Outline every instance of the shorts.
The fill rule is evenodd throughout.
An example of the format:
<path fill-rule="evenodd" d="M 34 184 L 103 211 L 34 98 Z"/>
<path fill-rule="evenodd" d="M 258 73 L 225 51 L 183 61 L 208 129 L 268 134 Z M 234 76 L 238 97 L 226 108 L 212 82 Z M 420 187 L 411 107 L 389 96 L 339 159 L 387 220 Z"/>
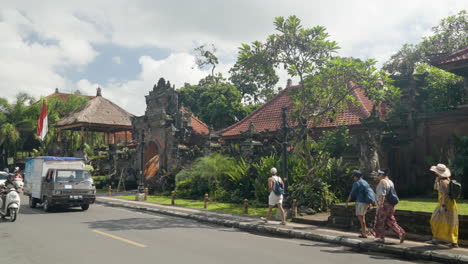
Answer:
<path fill-rule="evenodd" d="M 369 206 L 369 204 L 360 202 L 356 202 L 356 216 L 365 216 L 368 208 Z"/>
<path fill-rule="evenodd" d="M 273 192 L 271 192 L 269 196 L 269 205 L 272 206 L 279 204 L 282 204 L 283 199 L 283 195 L 277 195 Z"/>

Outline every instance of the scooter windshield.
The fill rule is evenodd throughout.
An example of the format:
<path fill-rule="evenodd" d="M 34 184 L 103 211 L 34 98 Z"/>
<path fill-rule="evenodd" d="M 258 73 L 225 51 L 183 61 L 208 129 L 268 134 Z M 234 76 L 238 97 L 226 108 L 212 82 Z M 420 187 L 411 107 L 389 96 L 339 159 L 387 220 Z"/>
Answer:
<path fill-rule="evenodd" d="M 91 181 L 91 176 L 88 170 L 56 170 L 55 182 L 76 182 Z"/>

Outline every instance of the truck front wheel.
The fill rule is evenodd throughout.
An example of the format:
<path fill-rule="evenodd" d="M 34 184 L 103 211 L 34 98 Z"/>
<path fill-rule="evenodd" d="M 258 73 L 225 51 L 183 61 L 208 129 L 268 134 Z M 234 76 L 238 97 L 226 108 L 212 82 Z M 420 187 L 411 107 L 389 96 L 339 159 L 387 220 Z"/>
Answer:
<path fill-rule="evenodd" d="M 32 208 L 36 208 L 37 202 L 38 201 L 34 198 L 30 196 L 29 199 L 29 206 Z"/>
<path fill-rule="evenodd" d="M 81 205 L 82 210 L 85 211 L 89 209 L 89 204 L 85 204 Z"/>
<path fill-rule="evenodd" d="M 50 212 L 51 210 L 49 202 L 47 198 L 44 198 L 43 207 L 44 212 Z"/>

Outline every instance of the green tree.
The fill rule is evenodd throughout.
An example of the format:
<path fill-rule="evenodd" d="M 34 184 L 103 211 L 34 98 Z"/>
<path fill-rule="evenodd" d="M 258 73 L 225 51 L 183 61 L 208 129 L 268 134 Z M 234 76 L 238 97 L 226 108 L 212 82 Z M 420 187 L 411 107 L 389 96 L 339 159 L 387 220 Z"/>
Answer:
<path fill-rule="evenodd" d="M 21 148 L 25 137 L 32 134 L 35 128 L 33 119 L 26 115 L 28 107 L 34 100 L 32 97 L 24 93 L 19 93 L 16 97 L 16 101 L 11 105 L 6 98 L 0 98 L 0 153 L 2 153 L 3 161 L 3 165 L 6 166 L 8 157 L 16 157 L 16 151 Z"/>
<path fill-rule="evenodd" d="M 315 127 L 327 120 L 334 119 L 338 113 L 353 104 L 359 103 L 353 94 L 355 89 L 363 89 L 368 97 L 373 100 L 376 107 L 383 102 L 391 104 L 399 98 L 399 90 L 391 84 L 391 79 L 382 71 L 378 71 L 373 60 L 360 61 L 356 59 L 342 58 L 334 58 L 326 63 L 318 73 L 306 77 L 305 82 L 302 88 L 291 91 L 292 98 L 296 105 L 295 115 L 297 120 L 305 120 L 312 121 Z"/>
<path fill-rule="evenodd" d="M 417 105 L 418 109 L 424 112 L 434 112 L 445 111 L 455 107 L 463 103 L 464 96 L 463 77 L 445 71 L 424 63 L 416 67 L 415 74 L 419 80 L 418 91 L 416 95 L 416 101 L 424 103 Z"/>
<path fill-rule="evenodd" d="M 202 45 L 197 47 L 194 49 L 195 53 L 196 51 L 195 62 L 200 69 L 204 69 L 205 67 L 210 66 L 211 68 L 211 76 L 213 77 L 215 76 L 214 71 L 216 67 L 216 66 L 219 62 L 217 56 L 215 55 L 216 51 L 216 47 L 212 44 L 211 47 L 207 47 L 207 45 Z"/>
<path fill-rule="evenodd" d="M 468 46 L 468 15 L 466 10 L 461 10 L 458 14 L 442 19 L 438 25 L 432 28 L 432 33 L 429 37 L 424 37 L 420 43 L 414 44 L 406 44 L 385 63 L 383 69 L 387 71 L 392 75 L 407 78 L 413 75 L 414 71 L 418 65 L 425 62 L 429 62 L 431 58 L 459 50 Z"/>
<path fill-rule="evenodd" d="M 427 65 L 433 58 L 438 56 L 456 51 L 468 46 L 468 15 L 466 11 L 462 10 L 456 15 L 450 16 L 444 19 L 436 26 L 432 28 L 432 34 L 422 39 L 420 43 L 414 44 L 406 44 L 384 64 L 383 69 L 389 73 L 397 82 L 396 85 L 400 87 L 403 94 L 402 102 L 396 107 L 394 112 L 406 113 L 406 115 L 413 115 L 412 113 L 440 111 L 446 110 L 463 102 L 463 95 L 458 87 L 462 86 L 461 79 L 430 66 Z M 436 97 L 443 100 L 434 101 Z M 415 117 L 408 117 L 412 121 Z M 445 90 L 451 87 L 451 90 Z"/>
<path fill-rule="evenodd" d="M 300 84 L 302 84 L 306 75 L 314 74 L 320 70 L 321 66 L 325 64 L 339 48 L 336 42 L 328 39 L 330 35 L 326 32 L 326 28 L 322 26 L 316 26 L 312 28 L 304 28 L 301 24 L 301 20 L 295 16 L 291 16 L 286 19 L 283 17 L 276 17 L 274 23 L 275 29 L 280 32 L 269 36 L 266 42 L 266 46 L 267 52 L 275 66 L 283 66 L 287 71 L 289 75 L 293 77 L 298 76 L 300 80 Z"/>
<path fill-rule="evenodd" d="M 245 115 L 245 110 L 241 103 L 241 95 L 237 88 L 231 84 L 224 82 L 209 82 L 202 85 L 195 85 L 185 84 L 184 87 L 177 90 L 179 94 L 180 101 L 205 123 L 217 129 L 224 128 L 234 123 Z"/>
<path fill-rule="evenodd" d="M 253 45 L 242 44 L 239 50 L 236 64 L 230 69 L 230 80 L 240 91 L 245 102 L 258 103 L 271 99 L 275 95 L 274 88 L 279 79 L 276 73 L 271 60 L 268 55 L 265 47 L 260 42 L 256 41 L 251 44 Z"/>

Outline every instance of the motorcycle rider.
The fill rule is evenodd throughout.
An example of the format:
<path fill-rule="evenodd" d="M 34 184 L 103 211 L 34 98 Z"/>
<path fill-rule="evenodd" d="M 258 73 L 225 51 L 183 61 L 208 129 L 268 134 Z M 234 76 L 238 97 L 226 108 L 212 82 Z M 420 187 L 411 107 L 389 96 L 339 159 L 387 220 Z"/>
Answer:
<path fill-rule="evenodd" d="M 13 174 L 9 174 L 7 177 L 7 178 L 1 191 L 1 196 L 3 203 L 1 206 L 2 206 L 2 210 L 4 210 L 6 198 L 6 195 L 9 189 L 14 188 L 16 189 L 16 187 L 13 182 L 14 178 L 14 176 Z"/>

